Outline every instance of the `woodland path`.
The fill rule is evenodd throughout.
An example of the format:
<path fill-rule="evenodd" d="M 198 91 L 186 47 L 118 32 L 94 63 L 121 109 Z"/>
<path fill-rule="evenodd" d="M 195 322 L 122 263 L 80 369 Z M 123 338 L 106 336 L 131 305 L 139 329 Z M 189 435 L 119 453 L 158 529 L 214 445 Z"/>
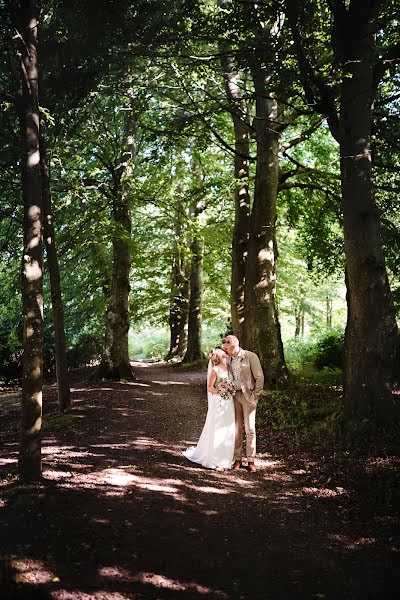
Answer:
<path fill-rule="evenodd" d="M 69 416 L 56 416 L 55 388 L 47 388 L 43 451 L 44 483 L 24 487 L 6 473 L 15 468 L 18 447 L 15 425 L 17 407 L 2 416 L 0 478 L 0 598 L 38 598 L 59 600 L 198 599 L 267 600 L 294 599 L 390 599 L 398 596 L 399 549 L 393 537 L 393 517 L 381 516 L 377 499 L 363 502 L 362 490 L 356 495 L 343 481 L 329 482 L 321 464 L 323 457 L 313 461 L 281 453 L 278 446 L 270 447 L 268 431 L 259 432 L 257 473 L 206 470 L 188 462 L 180 452 L 199 437 L 206 411 L 205 371 L 158 364 L 135 362 L 137 383 L 91 384 L 77 378 L 73 385 L 74 408 Z"/>

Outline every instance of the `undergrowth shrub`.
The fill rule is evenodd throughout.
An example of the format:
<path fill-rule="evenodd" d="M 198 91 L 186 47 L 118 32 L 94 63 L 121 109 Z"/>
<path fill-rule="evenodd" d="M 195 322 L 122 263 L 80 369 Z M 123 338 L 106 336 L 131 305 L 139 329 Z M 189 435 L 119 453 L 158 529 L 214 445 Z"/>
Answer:
<path fill-rule="evenodd" d="M 317 369 L 323 369 L 324 367 L 335 368 L 343 368 L 344 333 L 340 331 L 332 331 L 317 342 L 314 360 L 314 364 Z"/>
<path fill-rule="evenodd" d="M 72 346 L 67 349 L 67 360 L 69 368 L 77 368 L 83 366 L 92 365 L 96 363 L 101 359 L 104 343 L 104 338 L 103 334 L 90 332 L 81 332 L 74 341 Z"/>
<path fill-rule="evenodd" d="M 320 421 L 330 417 L 342 409 L 340 390 L 328 388 L 327 386 L 311 384 L 307 385 L 300 385 L 295 387 L 291 386 L 283 390 L 276 390 L 269 392 L 263 397 L 260 400 L 257 411 L 257 419 L 262 423 L 267 423 L 274 429 L 295 429 L 307 427 L 312 423 L 316 421 Z"/>

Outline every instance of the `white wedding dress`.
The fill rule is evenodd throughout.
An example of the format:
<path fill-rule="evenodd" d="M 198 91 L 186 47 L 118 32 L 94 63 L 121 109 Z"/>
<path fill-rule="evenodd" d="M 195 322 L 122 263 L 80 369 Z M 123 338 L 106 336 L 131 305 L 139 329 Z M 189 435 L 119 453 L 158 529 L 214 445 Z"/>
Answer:
<path fill-rule="evenodd" d="M 230 469 L 232 465 L 233 461 L 235 437 L 235 415 L 233 399 L 225 400 L 221 399 L 219 395 L 208 392 L 208 410 L 205 423 L 197 445 L 196 447 L 191 447 L 182 453 L 186 458 L 205 467 L 213 469 Z M 213 366 L 212 368 L 216 373 L 218 378 L 224 379 L 228 378 L 227 372 L 223 370 L 218 366 Z M 211 371 L 210 366 L 208 370 L 207 383 L 208 383 Z"/>

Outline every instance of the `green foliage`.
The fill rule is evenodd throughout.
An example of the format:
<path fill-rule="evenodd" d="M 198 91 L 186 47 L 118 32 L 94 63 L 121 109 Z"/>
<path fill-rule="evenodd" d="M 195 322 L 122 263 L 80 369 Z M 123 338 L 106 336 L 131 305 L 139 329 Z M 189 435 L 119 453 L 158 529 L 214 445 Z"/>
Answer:
<path fill-rule="evenodd" d="M 342 366 L 342 355 L 344 343 L 344 334 L 342 328 L 338 329 L 325 329 L 319 338 L 312 338 L 308 339 L 298 338 L 292 339 L 285 343 L 285 353 L 288 364 L 292 369 L 296 370 L 305 365 L 310 364 L 317 369 L 329 368 L 334 369 L 340 369 Z"/>
<path fill-rule="evenodd" d="M 309 428 L 312 423 L 317 422 L 329 417 L 341 409 L 341 400 L 337 391 L 324 385 L 320 385 L 298 382 L 297 384 L 289 386 L 287 389 L 269 392 L 260 400 L 257 412 L 257 417 L 260 423 L 268 423 L 272 428 L 285 430 Z"/>
<path fill-rule="evenodd" d="M 343 332 L 337 331 L 328 334 L 316 343 L 316 353 L 314 359 L 314 364 L 317 369 L 330 368 L 342 368 L 343 364 L 344 338 Z"/>
<path fill-rule="evenodd" d="M 103 335 L 99 333 L 87 332 L 84 331 L 77 335 L 74 341 L 74 344 L 67 349 L 67 360 L 69 368 L 76 368 L 84 366 L 90 366 L 99 362 L 100 361 L 103 348 Z"/>
<path fill-rule="evenodd" d="M 165 329 L 157 329 L 149 327 L 145 327 L 137 332 L 132 332 L 129 337 L 129 354 L 131 358 L 146 359 L 151 359 L 162 360 L 167 354 L 169 347 L 169 332 Z"/>

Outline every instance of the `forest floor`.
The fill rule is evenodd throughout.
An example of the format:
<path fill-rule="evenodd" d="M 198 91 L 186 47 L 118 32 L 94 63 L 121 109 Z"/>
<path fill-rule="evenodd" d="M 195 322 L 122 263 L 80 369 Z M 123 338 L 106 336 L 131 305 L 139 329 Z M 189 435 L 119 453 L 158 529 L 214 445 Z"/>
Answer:
<path fill-rule="evenodd" d="M 0 598 L 69 600 L 186 599 L 278 600 L 283 599 L 398 599 L 400 558 L 398 501 L 399 461 L 397 449 L 384 447 L 339 460 L 337 452 L 309 447 L 294 448 L 266 424 L 258 428 L 257 472 L 208 470 L 192 464 L 182 456 L 182 450 L 198 441 L 206 413 L 205 370 L 138 361 L 133 363 L 138 379 L 135 383 L 89 383 L 82 371 L 73 373 L 72 387 L 73 409 L 66 415 L 58 415 L 55 385 L 46 385 L 44 397 L 43 482 L 22 485 L 16 477 L 19 407 L 17 394 L 0 395 Z"/>

